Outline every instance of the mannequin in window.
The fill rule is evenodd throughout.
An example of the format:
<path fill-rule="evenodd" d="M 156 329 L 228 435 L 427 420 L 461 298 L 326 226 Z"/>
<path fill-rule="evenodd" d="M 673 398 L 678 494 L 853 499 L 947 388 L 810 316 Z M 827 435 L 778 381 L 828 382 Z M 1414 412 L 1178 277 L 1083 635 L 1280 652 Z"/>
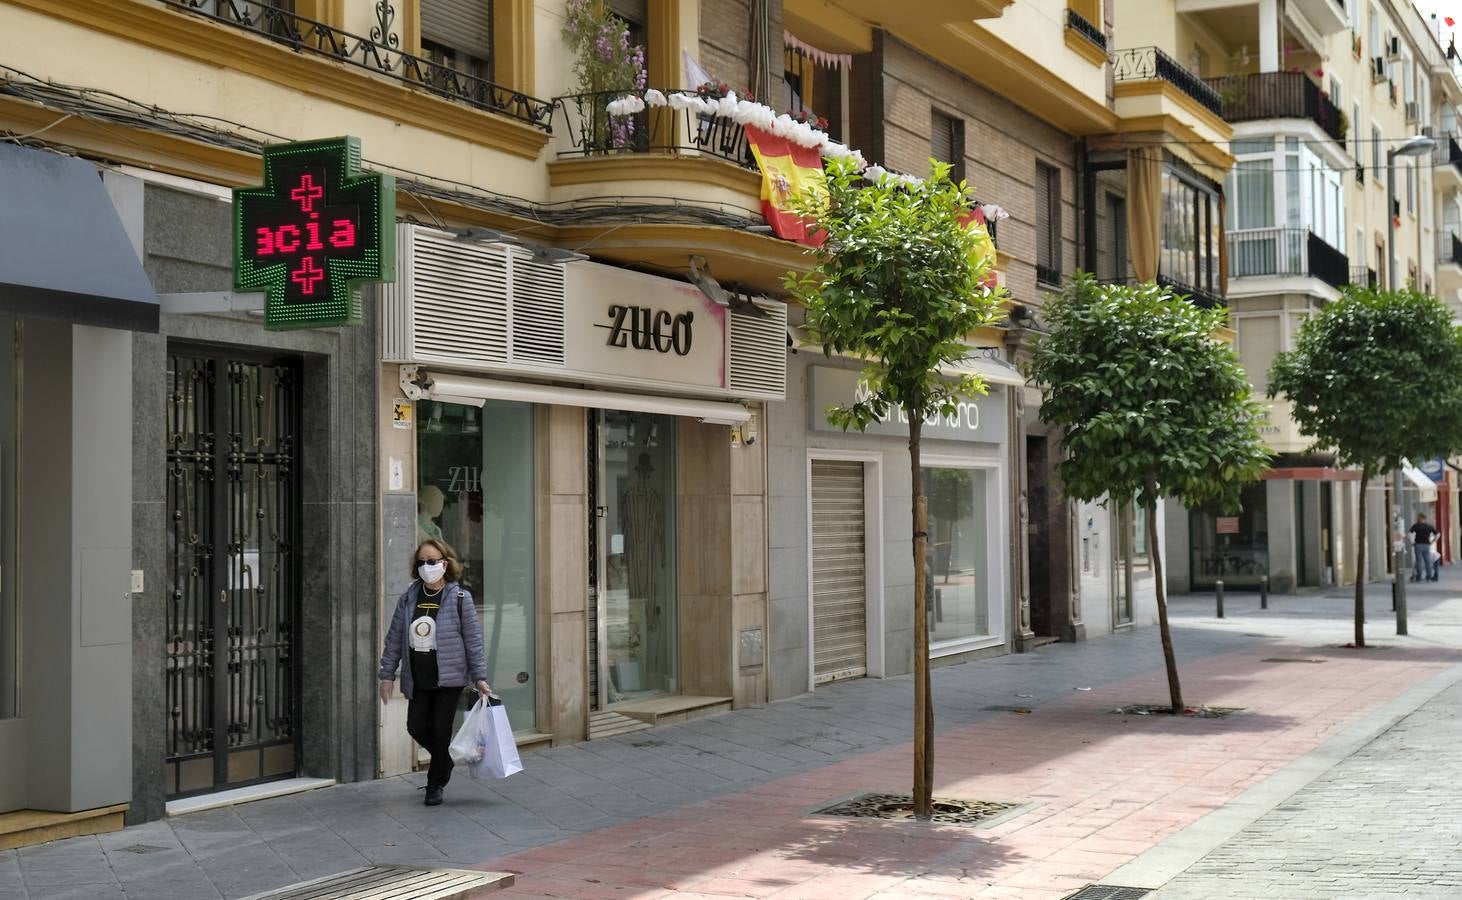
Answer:
<path fill-rule="evenodd" d="M 440 488 L 434 485 L 427 485 L 421 489 L 418 498 L 418 531 L 417 538 L 418 542 L 443 539 L 441 528 L 435 520 L 441 516 L 445 505 L 445 497 Z"/>
<path fill-rule="evenodd" d="M 650 679 L 660 672 L 664 662 L 664 637 L 660 628 L 661 613 L 659 584 L 664 567 L 665 528 L 663 496 L 652 480 L 654 470 L 649 453 L 641 452 L 635 469 L 636 477 L 619 499 L 624 532 L 624 561 L 630 598 L 645 601 L 646 634 L 641 636 L 642 670 Z"/>

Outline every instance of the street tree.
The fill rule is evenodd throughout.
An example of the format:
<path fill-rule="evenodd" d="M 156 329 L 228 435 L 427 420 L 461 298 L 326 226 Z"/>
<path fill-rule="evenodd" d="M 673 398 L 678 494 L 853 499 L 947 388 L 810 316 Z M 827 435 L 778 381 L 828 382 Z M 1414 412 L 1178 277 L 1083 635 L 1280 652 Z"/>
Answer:
<path fill-rule="evenodd" d="M 1367 486 L 1373 478 L 1401 467 L 1404 459 L 1445 458 L 1462 449 L 1462 337 L 1446 307 L 1435 298 L 1410 289 L 1393 291 L 1352 285 L 1337 300 L 1306 319 L 1299 330 L 1294 350 L 1278 354 L 1269 372 L 1268 396 L 1282 397 L 1292 403 L 1294 420 L 1318 452 L 1334 452 L 1338 465 L 1361 470 L 1356 536 L 1354 645 L 1364 647 Z"/>
<path fill-rule="evenodd" d="M 1145 509 L 1148 547 L 1152 557 L 1160 631 L 1173 714 L 1185 710 L 1169 624 L 1157 509 L 1160 498 L 1174 498 L 1189 508 L 1209 504 L 1236 508 L 1243 485 L 1259 478 L 1269 459 L 1256 426 L 1260 411 L 1234 350 L 1214 337 L 1226 321 L 1226 310 L 1200 308 L 1168 288 L 1155 285 L 1105 285 L 1080 272 L 1046 302 L 1042 315 L 1047 332 L 1036 340 L 1028 374 L 1042 390 L 1041 420 L 1062 430 L 1065 455 L 1057 470 L 1067 496 L 1087 503 L 1103 498 L 1115 514 L 1133 503 Z"/>
<path fill-rule="evenodd" d="M 950 182 L 948 164 L 933 162 L 930 178 L 919 180 L 882 175 L 871 184 L 848 160 L 830 160 L 825 191 L 808 192 L 794 201 L 794 210 L 815 222 L 826 235 L 811 273 L 787 276 L 788 291 L 804 305 L 806 329 L 827 355 L 845 355 L 864 361 L 861 389 L 854 402 L 825 411 L 833 425 L 861 430 L 901 409 L 907 419 L 912 487 L 915 703 L 914 814 L 921 819 L 932 816 L 933 712 L 930 694 L 926 584 L 927 509 L 921 469 L 920 442 L 923 425 L 955 414 L 959 400 L 987 392 L 984 384 L 974 376 L 951 377 L 941 373 L 971 355 L 966 339 L 996 317 L 1004 290 L 987 284 L 993 263 L 992 247 L 982 228 L 968 226 L 971 209 L 967 186 Z"/>

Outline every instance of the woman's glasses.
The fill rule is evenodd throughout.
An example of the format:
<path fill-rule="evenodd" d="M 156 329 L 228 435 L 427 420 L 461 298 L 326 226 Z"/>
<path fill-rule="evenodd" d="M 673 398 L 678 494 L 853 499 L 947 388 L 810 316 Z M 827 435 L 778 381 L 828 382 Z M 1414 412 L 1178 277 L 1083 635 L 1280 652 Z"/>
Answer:
<path fill-rule="evenodd" d="M 441 557 L 429 559 L 423 558 L 418 558 L 417 561 L 419 565 L 431 565 L 442 562 L 445 560 Z"/>

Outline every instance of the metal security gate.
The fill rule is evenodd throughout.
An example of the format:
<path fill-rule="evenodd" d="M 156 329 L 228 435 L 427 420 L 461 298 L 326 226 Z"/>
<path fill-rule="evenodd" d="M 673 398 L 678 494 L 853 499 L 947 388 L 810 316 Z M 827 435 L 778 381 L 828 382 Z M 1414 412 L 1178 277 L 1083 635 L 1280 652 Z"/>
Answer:
<path fill-rule="evenodd" d="M 167 496 L 169 517 L 165 665 L 167 714 L 165 775 L 168 796 L 175 797 L 296 775 L 299 753 L 299 677 L 295 650 L 300 593 L 299 526 L 299 371 L 291 361 L 240 358 L 173 347 L 169 353 L 167 413 Z"/>
<path fill-rule="evenodd" d="M 866 586 L 864 486 L 864 463 L 855 461 L 812 460 L 811 467 L 813 633 L 815 682 L 820 683 L 867 674 L 866 637 Z"/>

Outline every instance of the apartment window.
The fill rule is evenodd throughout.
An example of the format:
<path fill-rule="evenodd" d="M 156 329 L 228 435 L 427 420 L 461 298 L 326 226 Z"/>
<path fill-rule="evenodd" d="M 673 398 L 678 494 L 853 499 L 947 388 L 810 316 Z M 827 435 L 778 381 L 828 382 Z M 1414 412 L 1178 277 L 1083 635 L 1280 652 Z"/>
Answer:
<path fill-rule="evenodd" d="M 1381 42 L 1381 33 L 1379 16 L 1375 8 L 1371 7 L 1369 11 L 1368 56 L 1373 58 L 1384 56 L 1384 51 Z"/>
<path fill-rule="evenodd" d="M 493 77 L 492 36 L 492 0 L 420 0 L 420 18 L 422 53 L 430 61 L 470 76 L 489 80 Z"/>
<path fill-rule="evenodd" d="M 1113 194 L 1107 194 L 1109 240 L 1107 277 L 1116 281 L 1126 281 L 1128 270 L 1127 216 L 1124 198 Z"/>
<path fill-rule="evenodd" d="M 1338 111 L 1343 107 L 1342 96 L 1342 86 L 1339 80 L 1332 76 L 1328 80 L 1328 86 L 1329 98 Z"/>
<path fill-rule="evenodd" d="M 963 119 L 934 110 L 932 114 L 931 143 L 931 155 L 934 159 L 951 164 L 950 179 L 956 183 L 965 179 L 965 157 L 964 124 Z"/>
<path fill-rule="evenodd" d="M 1382 136 L 1379 127 L 1373 124 L 1372 129 L 1372 166 L 1375 182 L 1378 186 L 1382 184 L 1383 172 L 1382 149 Z"/>
<path fill-rule="evenodd" d="M 648 0 L 605 0 L 604 5 L 609 11 L 624 22 L 629 32 L 629 45 L 648 48 Z"/>
<path fill-rule="evenodd" d="M 1350 125 L 1354 144 L 1353 157 L 1358 166 L 1363 166 L 1364 162 L 1363 145 L 1363 130 L 1361 126 L 1361 105 L 1357 102 L 1354 103 Z"/>
<path fill-rule="evenodd" d="M 1060 169 L 1043 163 L 1036 163 L 1036 181 L 1037 281 L 1054 285 L 1059 284 L 1062 275 L 1061 256 L 1061 204 Z"/>
<path fill-rule="evenodd" d="M 1186 170 L 1181 172 L 1170 162 L 1163 174 L 1159 275 L 1185 289 L 1212 296 L 1219 295 L 1218 261 L 1222 230 L 1218 217 L 1219 187 Z"/>

